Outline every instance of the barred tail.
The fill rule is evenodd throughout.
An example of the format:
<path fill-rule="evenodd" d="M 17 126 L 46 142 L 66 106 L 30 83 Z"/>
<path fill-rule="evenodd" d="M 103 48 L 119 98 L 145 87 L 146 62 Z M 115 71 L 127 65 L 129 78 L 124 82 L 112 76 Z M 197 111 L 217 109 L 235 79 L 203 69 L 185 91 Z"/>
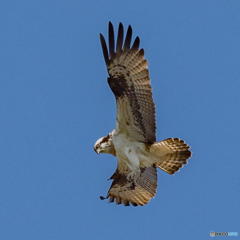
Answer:
<path fill-rule="evenodd" d="M 183 140 L 176 138 L 169 138 L 162 141 L 153 144 L 150 149 L 150 153 L 154 154 L 157 157 L 159 157 L 159 161 L 155 162 L 155 166 L 158 167 L 166 172 L 170 174 L 173 174 L 180 169 L 183 165 L 187 163 L 187 159 L 191 156 L 191 153 L 189 149 L 190 148 Z"/>

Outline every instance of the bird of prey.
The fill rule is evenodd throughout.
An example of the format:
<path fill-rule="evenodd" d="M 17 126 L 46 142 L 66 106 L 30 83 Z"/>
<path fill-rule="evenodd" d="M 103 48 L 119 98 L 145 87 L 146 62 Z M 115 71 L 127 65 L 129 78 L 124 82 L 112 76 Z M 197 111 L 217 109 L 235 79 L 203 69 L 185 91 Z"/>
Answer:
<path fill-rule="evenodd" d="M 137 36 L 131 45 L 132 33 L 132 29 L 129 25 L 124 40 L 124 28 L 122 23 L 119 24 L 116 42 L 113 25 L 109 21 L 108 36 L 108 48 L 103 35 L 100 33 L 100 40 L 107 69 L 109 76 L 107 80 L 112 91 L 115 96 L 117 112 L 116 117 L 116 128 L 106 136 L 97 140 L 94 146 L 94 150 L 98 153 L 107 153 L 117 157 L 117 168 L 115 172 L 111 177 L 112 183 L 106 197 L 99 197 L 102 199 L 109 199 L 109 201 L 119 204 L 138 206 L 145 205 L 149 200 L 155 196 L 157 185 L 157 167 L 169 174 L 173 174 L 181 168 L 187 161 L 191 154 L 189 147 L 184 141 L 178 138 L 170 138 L 157 142 L 156 139 L 155 106 L 153 101 L 147 61 L 144 57 L 144 50 L 139 48 L 140 40 Z"/>

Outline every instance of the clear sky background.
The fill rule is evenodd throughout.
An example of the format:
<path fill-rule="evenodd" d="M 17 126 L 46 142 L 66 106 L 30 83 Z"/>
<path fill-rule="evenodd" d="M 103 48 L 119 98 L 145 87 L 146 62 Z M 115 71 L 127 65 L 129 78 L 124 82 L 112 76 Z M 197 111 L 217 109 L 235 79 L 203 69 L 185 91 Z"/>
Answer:
<path fill-rule="evenodd" d="M 240 103 L 239 99 L 240 79 L 240 0 L 216 0 L 118 1 L 109 1 L 46 0 L 38 1 L 23 0 L 21 1 L 1 1 L 0 6 L 0 239 L 5 240 L 23 239 L 28 240 L 102 239 L 129 240 L 162 239 L 166 240 L 181 239 L 209 239 L 209 231 L 235 231 L 240 233 L 240 153 Z M 173 177 L 159 170 L 157 196 L 145 207 L 124 207 L 99 200 L 99 196 L 107 193 L 110 183 L 107 179 L 116 168 L 116 159 L 107 155 L 97 155 L 93 150 L 93 145 L 98 138 L 105 135 L 115 127 L 115 101 L 106 81 L 107 75 L 99 40 L 99 32 L 107 34 L 107 24 L 110 19 L 116 27 L 121 20 L 125 26 L 131 23 L 135 37 L 139 35 L 148 60 L 157 114 L 157 135 L 159 140 L 170 137 L 180 137 L 192 146 L 193 155 L 187 165 Z"/>

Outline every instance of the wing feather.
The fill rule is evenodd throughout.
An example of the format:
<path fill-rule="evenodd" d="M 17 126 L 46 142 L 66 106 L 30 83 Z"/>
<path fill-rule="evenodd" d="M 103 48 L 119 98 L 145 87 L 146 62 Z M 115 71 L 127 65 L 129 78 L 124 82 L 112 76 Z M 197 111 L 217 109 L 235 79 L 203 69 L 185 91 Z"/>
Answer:
<path fill-rule="evenodd" d="M 140 41 L 139 37 L 136 37 L 131 48 L 132 30 L 131 26 L 128 27 L 124 42 L 124 29 L 122 23 L 119 24 L 116 45 L 116 52 L 115 49 L 114 30 L 111 21 L 109 24 L 109 50 L 108 52 L 105 40 L 102 34 L 100 35 L 100 39 L 102 46 L 104 58 L 106 63 L 109 75 L 108 81 L 109 85 L 115 96 L 117 104 L 117 130 L 126 132 L 130 137 L 137 141 L 148 143 L 153 143 L 156 139 L 155 133 L 156 129 L 155 118 L 155 106 L 153 101 L 147 61 L 144 57 L 144 50 L 139 48 Z"/>
<path fill-rule="evenodd" d="M 135 37 L 137 38 L 135 39 L 132 47 L 133 50 L 137 50 L 138 49 L 140 44 L 140 40 L 139 37 Z"/>
<path fill-rule="evenodd" d="M 132 30 L 131 26 L 129 26 L 127 31 L 126 38 L 124 44 L 124 48 L 123 46 L 124 50 L 129 50 L 130 48 L 131 41 L 132 37 Z"/>
<path fill-rule="evenodd" d="M 121 52 L 123 41 L 123 39 L 124 31 L 123 26 L 121 22 L 119 25 L 118 31 L 117 46 L 116 50 L 117 52 Z"/>
<path fill-rule="evenodd" d="M 109 63 L 109 59 L 107 46 L 103 35 L 101 33 L 100 36 L 100 41 L 102 46 L 103 54 L 106 65 L 110 64 Z"/>
<path fill-rule="evenodd" d="M 109 202 L 114 202 L 118 204 L 123 204 L 128 207 L 131 203 L 134 206 L 142 206 L 148 203 L 150 199 L 154 197 L 156 193 L 157 183 L 157 174 L 156 167 L 150 167 L 146 168 L 141 168 L 141 174 L 137 178 L 132 180 L 128 180 L 127 173 L 120 173 L 117 169 L 111 178 L 113 181 L 111 186 L 108 192 L 107 198 L 109 199 Z M 106 198 L 101 198 L 104 199 Z"/>
<path fill-rule="evenodd" d="M 114 31 L 113 26 L 111 22 L 109 22 L 109 47 L 110 57 L 113 58 L 114 56 L 115 51 L 114 48 L 114 41 L 115 43 L 114 36 Z"/>

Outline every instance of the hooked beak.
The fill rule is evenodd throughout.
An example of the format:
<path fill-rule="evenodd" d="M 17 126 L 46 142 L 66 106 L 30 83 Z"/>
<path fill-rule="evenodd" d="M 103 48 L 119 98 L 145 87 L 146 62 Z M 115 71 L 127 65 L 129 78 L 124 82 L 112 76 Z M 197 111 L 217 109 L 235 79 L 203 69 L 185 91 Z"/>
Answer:
<path fill-rule="evenodd" d="M 98 154 L 99 154 L 99 150 L 94 147 L 94 151 Z"/>

